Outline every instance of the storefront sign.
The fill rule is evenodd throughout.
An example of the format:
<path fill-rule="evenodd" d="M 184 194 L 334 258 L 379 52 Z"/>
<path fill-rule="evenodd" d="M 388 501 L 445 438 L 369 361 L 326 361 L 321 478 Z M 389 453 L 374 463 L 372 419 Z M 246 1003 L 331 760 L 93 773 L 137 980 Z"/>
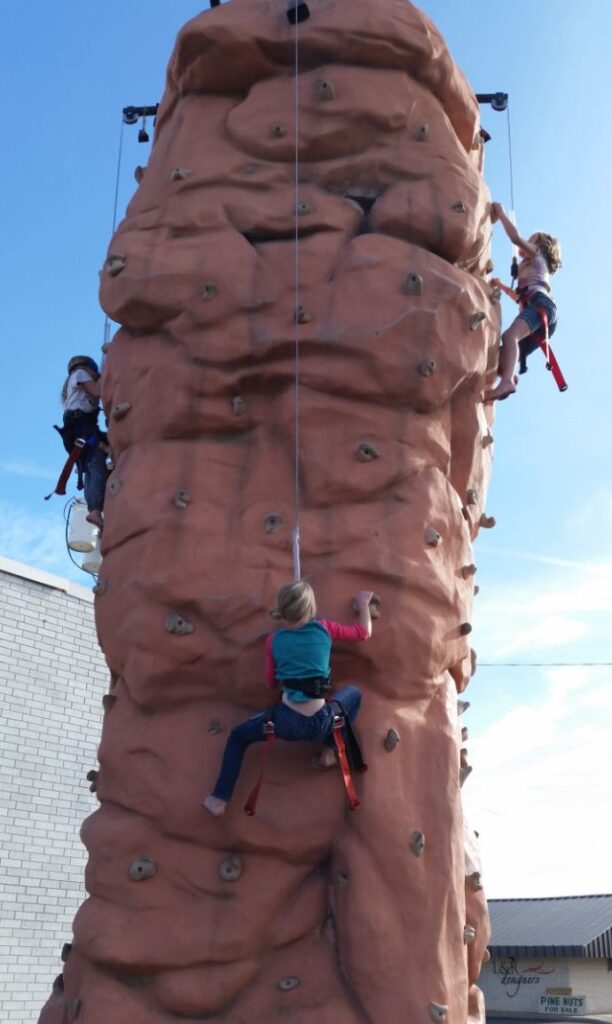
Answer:
<path fill-rule="evenodd" d="M 560 995 L 544 995 L 539 998 L 540 1007 L 539 1005 L 540 1012 L 559 1015 L 560 1014 L 570 1015 L 584 1012 L 586 1000 L 586 996 Z"/>

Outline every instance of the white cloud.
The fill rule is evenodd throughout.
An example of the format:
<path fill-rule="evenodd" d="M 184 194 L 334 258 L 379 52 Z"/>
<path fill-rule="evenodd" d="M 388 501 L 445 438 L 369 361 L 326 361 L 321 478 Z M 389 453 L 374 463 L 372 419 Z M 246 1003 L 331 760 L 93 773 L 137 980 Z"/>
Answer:
<path fill-rule="evenodd" d="M 43 480 L 47 482 L 52 486 L 54 482 L 53 475 L 53 471 L 27 460 L 0 460 L 0 472 L 9 475 L 38 480 Z"/>
<path fill-rule="evenodd" d="M 62 501 L 58 501 L 37 514 L 27 511 L 23 508 L 7 501 L 0 501 L 0 519 L 2 526 L 0 533 L 0 553 L 5 557 L 64 576 L 75 578 L 65 544 L 65 526 Z"/>
<path fill-rule="evenodd" d="M 607 812 L 612 764 L 610 729 L 612 725 L 612 673 L 610 669 L 571 669 L 550 670 L 546 674 L 547 687 L 540 701 L 528 706 L 518 705 L 469 743 L 470 761 L 475 768 L 464 790 L 466 812 L 481 836 L 485 887 L 489 897 L 568 895 L 610 891 L 609 851 L 612 840 L 612 820 Z"/>

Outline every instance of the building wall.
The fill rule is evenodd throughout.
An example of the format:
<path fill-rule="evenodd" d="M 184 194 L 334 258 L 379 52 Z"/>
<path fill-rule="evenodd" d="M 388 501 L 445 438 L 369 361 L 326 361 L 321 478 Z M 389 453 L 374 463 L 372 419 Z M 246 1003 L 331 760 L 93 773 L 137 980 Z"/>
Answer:
<path fill-rule="evenodd" d="M 508 957 L 503 959 L 492 959 L 483 969 L 479 983 L 485 995 L 487 1010 L 509 1014 L 530 1012 L 549 1016 L 562 1013 L 583 1016 L 588 1013 L 612 1013 L 612 974 L 605 959 L 557 958 L 516 959 Z"/>
<path fill-rule="evenodd" d="M 102 696 L 107 689 L 108 672 L 96 640 L 91 590 L 0 558 L 0 691 L 2 695 L 0 722 L 0 1021 L 4 1024 L 33 1024 L 50 993 L 53 980 L 61 971 L 60 954 L 63 943 L 71 938 L 71 921 L 84 896 L 83 877 L 86 855 L 79 839 L 80 824 L 97 807 L 85 777 L 96 764 L 96 747 L 101 728 Z"/>

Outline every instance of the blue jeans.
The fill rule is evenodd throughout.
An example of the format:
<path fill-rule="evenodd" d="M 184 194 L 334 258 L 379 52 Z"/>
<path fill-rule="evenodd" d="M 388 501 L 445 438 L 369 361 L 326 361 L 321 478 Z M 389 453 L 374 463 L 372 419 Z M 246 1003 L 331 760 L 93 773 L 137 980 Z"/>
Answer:
<path fill-rule="evenodd" d="M 245 752 L 252 743 L 264 742 L 264 724 L 270 720 L 274 722 L 276 737 L 288 741 L 333 742 L 333 710 L 327 702 L 314 716 L 303 715 L 281 702 L 271 709 L 255 715 L 233 728 L 226 743 L 219 777 L 212 792 L 213 796 L 226 802 L 230 800 L 240 773 Z M 354 721 L 358 714 L 361 702 L 361 691 L 355 686 L 346 686 L 333 695 L 332 699 L 340 704 L 350 722 Z"/>
<path fill-rule="evenodd" d="M 536 334 L 542 327 L 539 310 L 543 310 L 548 316 L 549 336 L 554 335 L 557 325 L 557 309 L 555 304 L 550 297 L 543 292 L 536 291 L 528 301 L 523 310 L 519 313 L 518 318 L 526 322 L 530 329 L 531 335 Z"/>
<path fill-rule="evenodd" d="M 93 447 L 86 446 L 81 461 L 83 467 L 84 487 L 85 500 L 89 511 L 96 510 L 102 511 L 104 506 L 105 489 L 108 475 L 105 456 L 97 444 Z"/>

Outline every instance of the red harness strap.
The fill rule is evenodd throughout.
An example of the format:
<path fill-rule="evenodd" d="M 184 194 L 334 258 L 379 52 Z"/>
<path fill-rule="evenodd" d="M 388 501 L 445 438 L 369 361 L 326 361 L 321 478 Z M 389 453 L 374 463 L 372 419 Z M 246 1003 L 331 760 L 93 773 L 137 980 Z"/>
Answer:
<path fill-rule="evenodd" d="M 55 494 L 62 496 L 66 494 L 66 487 L 72 470 L 79 459 L 86 444 L 87 443 L 85 439 L 78 438 L 75 442 L 58 479 L 55 489 L 49 495 L 45 496 L 45 500 L 48 500 Z"/>
<path fill-rule="evenodd" d="M 259 777 L 244 806 L 244 810 L 247 815 L 254 816 L 255 812 L 268 761 L 269 757 L 275 738 L 275 729 L 273 721 L 264 722 L 265 745 Z"/>
<path fill-rule="evenodd" d="M 550 346 L 549 339 L 548 316 L 544 310 L 538 310 L 542 325 L 543 337 L 537 336 L 537 340 L 545 355 L 547 369 L 551 371 L 554 379 L 560 391 L 563 392 L 567 390 L 568 386 L 554 354 Z"/>
<path fill-rule="evenodd" d="M 337 750 L 339 762 L 348 799 L 350 810 L 354 810 L 359 806 L 360 802 L 357 796 L 353 783 L 342 730 L 344 726 L 344 720 L 343 715 L 334 715 L 333 726 L 333 737 Z"/>

